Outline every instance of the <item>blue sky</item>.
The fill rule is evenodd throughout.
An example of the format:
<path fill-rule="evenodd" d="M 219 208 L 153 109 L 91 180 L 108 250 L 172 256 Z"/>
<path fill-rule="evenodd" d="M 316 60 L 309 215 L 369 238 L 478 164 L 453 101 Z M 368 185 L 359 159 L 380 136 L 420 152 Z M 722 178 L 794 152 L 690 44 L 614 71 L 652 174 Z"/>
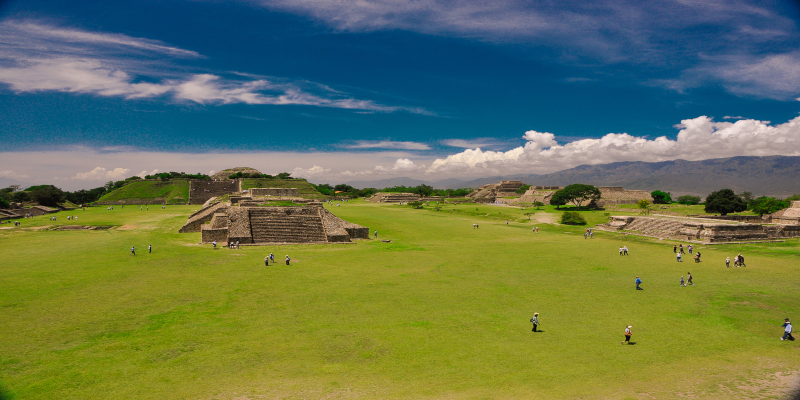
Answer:
<path fill-rule="evenodd" d="M 800 8 L 796 2 L 689 1 L 639 2 L 611 1 L 590 2 L 382 1 L 193 1 L 61 2 L 28 0 L 0 2 L 0 175 L 4 182 L 53 183 L 66 188 L 94 187 L 106 181 L 151 171 L 208 172 L 234 166 L 251 166 L 268 173 L 287 171 L 321 183 L 409 176 L 422 179 L 470 178 L 507 173 L 546 173 L 582 164 L 619 161 L 716 158 L 738 155 L 800 155 L 800 120 L 796 121 L 800 94 Z"/>

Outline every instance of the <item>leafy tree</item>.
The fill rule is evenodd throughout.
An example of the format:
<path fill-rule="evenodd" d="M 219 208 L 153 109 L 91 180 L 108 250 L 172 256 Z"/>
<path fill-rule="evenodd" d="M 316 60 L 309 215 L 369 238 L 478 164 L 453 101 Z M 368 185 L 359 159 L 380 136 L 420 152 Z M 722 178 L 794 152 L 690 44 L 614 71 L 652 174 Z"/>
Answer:
<path fill-rule="evenodd" d="M 531 216 L 535 214 L 535 211 L 529 211 L 522 214 L 528 216 L 528 219 L 531 220 Z"/>
<path fill-rule="evenodd" d="M 521 195 L 525 193 L 531 186 L 532 185 L 522 185 L 516 192 L 516 193 Z"/>
<path fill-rule="evenodd" d="M 8 198 L 11 202 L 15 202 L 20 203 L 31 201 L 30 192 L 26 191 L 19 191 L 17 192 L 10 193 L 9 198 Z"/>
<path fill-rule="evenodd" d="M 789 202 L 796 201 L 800 201 L 800 194 L 794 194 L 794 195 L 787 197 L 787 198 L 783 200 Z"/>
<path fill-rule="evenodd" d="M 421 184 L 417 186 L 417 193 L 424 197 L 428 197 L 431 196 L 434 192 L 434 188 L 431 186 L 423 184 Z"/>
<path fill-rule="evenodd" d="M 746 191 L 741 193 L 740 197 L 748 204 L 754 200 L 755 200 L 755 198 L 752 193 L 753 192 Z"/>
<path fill-rule="evenodd" d="M 31 199 L 41 205 L 51 207 L 57 207 L 59 203 L 62 203 L 65 197 L 64 192 L 60 189 L 52 185 L 42 185 L 29 192 Z"/>
<path fill-rule="evenodd" d="M 418 209 L 423 209 L 422 204 L 424 204 L 420 201 L 411 201 L 413 202 L 408 202 L 407 205 L 412 207 L 413 208 Z"/>
<path fill-rule="evenodd" d="M 586 223 L 585 219 L 580 213 L 572 211 L 567 211 L 562 214 L 560 222 L 561 224 L 574 225 L 585 225 Z"/>
<path fill-rule="evenodd" d="M 346 193 L 357 190 L 355 188 L 349 185 L 345 184 L 339 184 L 334 187 L 335 192 L 344 192 Z"/>
<path fill-rule="evenodd" d="M 291 173 L 284 172 L 280 172 L 282 173 L 277 174 L 277 178 L 280 179 L 294 179 L 292 178 L 291 177 Z"/>
<path fill-rule="evenodd" d="M 10 188 L 11 192 L 17 192 L 22 190 L 20 185 L 18 184 L 11 184 L 13 185 L 9 185 L 8 188 L 9 190 Z"/>
<path fill-rule="evenodd" d="M 559 207 L 567 204 L 567 198 L 566 194 L 561 192 L 562 191 L 558 191 L 552 195 L 550 199 L 550 204 L 556 206 L 557 210 Z"/>
<path fill-rule="evenodd" d="M 747 208 L 747 203 L 739 196 L 735 194 L 733 190 L 729 189 L 721 189 L 721 190 L 713 192 L 706 198 L 705 212 L 710 213 L 718 213 L 724 216 L 730 213 L 745 211 Z"/>
<path fill-rule="evenodd" d="M 564 204 L 571 203 L 578 207 L 585 201 L 595 201 L 600 199 L 601 193 L 599 189 L 591 185 L 581 184 L 571 184 L 556 192 L 551 199 L 551 204 L 558 205 L 553 203 L 553 199 L 558 199 L 558 202 L 564 201 Z"/>
<path fill-rule="evenodd" d="M 677 198 L 677 202 L 681 204 L 688 205 L 693 205 L 698 204 L 701 202 L 701 198 L 698 196 L 684 195 Z"/>
<path fill-rule="evenodd" d="M 544 206 L 546 205 L 542 202 L 540 201 L 536 201 L 535 200 L 534 205 L 537 209 L 537 210 Z"/>
<path fill-rule="evenodd" d="M 639 213 L 646 215 L 650 213 L 650 204 L 651 204 L 648 200 L 644 199 L 640 199 L 637 203 L 638 208 L 642 211 Z"/>
<path fill-rule="evenodd" d="M 763 196 L 752 200 L 749 204 L 751 210 L 755 213 L 761 216 L 773 213 L 788 207 L 789 203 L 784 200 L 780 200 L 772 197 Z"/>
<path fill-rule="evenodd" d="M 0 197 L 0 209 L 5 209 L 10 207 L 10 203 L 6 200 L 4 198 Z"/>
<path fill-rule="evenodd" d="M 334 187 L 329 184 L 325 183 L 325 184 L 316 185 L 312 184 L 313 187 L 322 194 L 325 195 L 333 195 L 335 191 Z"/>
<path fill-rule="evenodd" d="M 656 191 L 651 192 L 651 196 L 653 199 L 653 204 L 668 204 L 672 203 L 671 194 L 670 192 L 665 192 L 658 190 L 654 190 Z"/>

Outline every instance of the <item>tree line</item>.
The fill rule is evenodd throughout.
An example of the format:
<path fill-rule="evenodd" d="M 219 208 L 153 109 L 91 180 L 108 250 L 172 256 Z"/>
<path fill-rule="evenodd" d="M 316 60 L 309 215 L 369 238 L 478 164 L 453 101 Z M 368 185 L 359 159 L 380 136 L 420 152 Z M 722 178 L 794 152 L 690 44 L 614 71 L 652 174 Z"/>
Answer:
<path fill-rule="evenodd" d="M 472 188 L 447 189 L 436 189 L 431 186 L 423 184 L 414 187 L 402 186 L 397 186 L 380 189 L 374 188 L 368 188 L 358 189 L 346 184 L 341 184 L 333 186 L 327 183 L 318 185 L 312 184 L 321 194 L 328 196 L 338 196 L 355 198 L 358 197 L 368 197 L 380 192 L 405 193 L 411 193 L 426 197 L 435 196 L 440 196 L 450 198 L 455 198 L 464 197 L 472 191 Z"/>

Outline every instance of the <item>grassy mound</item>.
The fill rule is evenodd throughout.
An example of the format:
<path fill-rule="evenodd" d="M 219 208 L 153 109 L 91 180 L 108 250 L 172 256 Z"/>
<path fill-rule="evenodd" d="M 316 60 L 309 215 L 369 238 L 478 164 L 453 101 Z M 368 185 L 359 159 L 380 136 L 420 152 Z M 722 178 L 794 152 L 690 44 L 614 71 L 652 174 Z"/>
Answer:
<path fill-rule="evenodd" d="M 252 188 L 297 188 L 301 197 L 308 199 L 324 199 L 325 197 L 304 179 L 242 179 L 242 189 L 245 190 Z"/>
<path fill-rule="evenodd" d="M 166 204 L 185 204 L 188 202 L 189 190 L 189 180 L 147 181 L 135 181 L 111 192 L 101 197 L 96 203 L 103 204 L 153 204 L 166 202 Z"/>

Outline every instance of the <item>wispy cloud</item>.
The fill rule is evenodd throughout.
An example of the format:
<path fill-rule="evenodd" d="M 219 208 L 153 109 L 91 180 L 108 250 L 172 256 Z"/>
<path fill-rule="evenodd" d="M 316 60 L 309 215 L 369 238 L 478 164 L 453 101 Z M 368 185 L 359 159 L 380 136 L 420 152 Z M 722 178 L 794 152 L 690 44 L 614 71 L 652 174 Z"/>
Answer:
<path fill-rule="evenodd" d="M 8 178 L 13 179 L 25 179 L 30 177 L 29 175 L 25 174 L 18 173 L 12 170 L 0 170 L 0 177 Z"/>
<path fill-rule="evenodd" d="M 477 139 L 466 140 L 460 139 L 448 139 L 440 141 L 440 143 L 446 146 L 452 147 L 465 148 L 483 148 L 499 146 L 501 144 L 494 139 L 486 138 L 481 138 Z"/>
<path fill-rule="evenodd" d="M 345 145 L 342 147 L 350 149 L 389 149 L 412 150 L 430 150 L 429 146 L 423 143 L 404 141 L 385 141 L 357 141 L 353 144 Z"/>
<path fill-rule="evenodd" d="M 358 99 L 319 83 L 260 76 L 256 78 L 239 73 L 236 79 L 226 78 L 216 74 L 166 71 L 163 65 L 175 57 L 200 58 L 200 54 L 152 40 L 111 33 L 99 33 L 52 26 L 40 23 L 10 20 L 0 23 L 0 83 L 4 83 L 17 92 L 55 91 L 91 94 L 101 96 L 117 96 L 129 99 L 169 96 L 176 101 L 189 101 L 204 105 L 211 104 L 296 105 L 346 109 L 386 113 L 401 111 L 426 115 L 435 115 L 422 108 L 384 105 L 371 100 Z M 144 53 L 147 57 L 134 57 L 129 53 L 131 49 Z"/>
<path fill-rule="evenodd" d="M 68 178 L 56 178 L 59 179 L 84 180 L 94 181 L 101 180 L 111 180 L 127 178 L 130 170 L 126 168 L 115 168 L 110 170 L 102 167 L 97 167 L 88 172 L 82 172 Z"/>

